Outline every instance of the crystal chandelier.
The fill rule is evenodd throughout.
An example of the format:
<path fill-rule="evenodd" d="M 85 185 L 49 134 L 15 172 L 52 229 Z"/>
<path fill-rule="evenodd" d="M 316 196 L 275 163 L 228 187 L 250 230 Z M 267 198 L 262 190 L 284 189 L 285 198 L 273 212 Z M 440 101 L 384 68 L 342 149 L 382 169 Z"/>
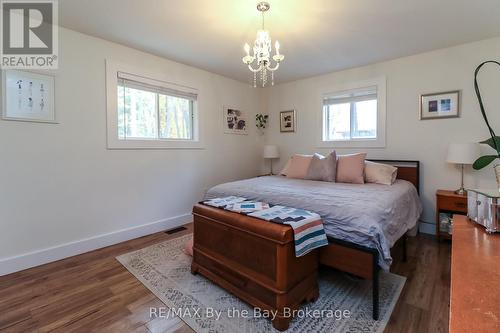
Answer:
<path fill-rule="evenodd" d="M 272 56 L 272 60 L 274 60 L 274 65 L 271 63 L 272 42 L 268 31 L 264 29 L 264 13 L 270 9 L 270 4 L 267 2 L 261 2 L 257 4 L 257 10 L 261 12 L 262 16 L 262 29 L 257 31 L 257 37 L 254 43 L 253 50 L 253 55 L 250 55 L 250 47 L 247 42 L 244 47 L 246 54 L 242 59 L 243 63 L 247 65 L 250 71 L 253 72 L 253 86 L 257 87 L 257 78 L 259 77 L 263 88 L 267 84 L 269 72 L 271 76 L 271 84 L 274 85 L 274 72 L 278 69 L 280 64 L 284 59 L 284 55 L 279 53 L 280 45 L 278 41 L 275 42 L 275 55 Z M 254 62 L 256 67 L 251 67 Z"/>

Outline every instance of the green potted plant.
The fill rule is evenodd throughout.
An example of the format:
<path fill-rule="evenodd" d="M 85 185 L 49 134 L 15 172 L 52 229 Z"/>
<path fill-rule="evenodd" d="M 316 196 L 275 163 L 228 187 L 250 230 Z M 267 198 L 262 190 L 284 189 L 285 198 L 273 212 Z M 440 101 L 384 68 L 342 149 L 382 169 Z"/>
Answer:
<path fill-rule="evenodd" d="M 479 142 L 482 144 L 487 144 L 495 150 L 496 154 L 485 155 L 480 157 L 474 162 L 473 167 L 476 171 L 484 168 L 490 164 L 494 161 L 498 159 L 500 160 L 500 137 L 496 135 L 492 127 L 491 126 L 486 113 L 482 99 L 477 78 L 478 74 L 482 67 L 488 64 L 495 64 L 500 66 L 500 62 L 491 60 L 482 63 L 476 68 L 475 73 L 474 82 L 475 92 L 479 102 L 480 110 L 487 127 L 489 131 L 490 137 L 486 140 Z M 496 164 L 494 167 L 498 188 L 500 192 L 500 164 Z"/>

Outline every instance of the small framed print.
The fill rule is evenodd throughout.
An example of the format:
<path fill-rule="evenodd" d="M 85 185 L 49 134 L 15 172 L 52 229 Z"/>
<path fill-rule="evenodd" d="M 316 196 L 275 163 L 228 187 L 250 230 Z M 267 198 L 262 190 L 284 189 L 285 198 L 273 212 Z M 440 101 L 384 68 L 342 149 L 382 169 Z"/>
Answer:
<path fill-rule="evenodd" d="M 4 70 L 2 74 L 2 90 L 3 102 L 2 119 L 7 120 L 52 123 L 57 123 L 54 106 L 54 77 L 50 75 L 40 74 L 25 71 L 13 70 Z"/>
<path fill-rule="evenodd" d="M 420 95 L 420 120 L 432 119 L 447 118 L 455 118 L 459 117 L 460 107 L 460 91 L 450 91 L 448 92 Z"/>
<path fill-rule="evenodd" d="M 296 111 L 294 110 L 290 110 L 288 111 L 284 111 L 280 112 L 280 132 L 295 132 L 296 128 Z"/>
<path fill-rule="evenodd" d="M 246 112 L 238 108 L 227 106 L 223 106 L 223 119 L 224 133 L 229 134 L 233 134 L 246 135 L 248 134 L 247 127 L 248 124 Z"/>

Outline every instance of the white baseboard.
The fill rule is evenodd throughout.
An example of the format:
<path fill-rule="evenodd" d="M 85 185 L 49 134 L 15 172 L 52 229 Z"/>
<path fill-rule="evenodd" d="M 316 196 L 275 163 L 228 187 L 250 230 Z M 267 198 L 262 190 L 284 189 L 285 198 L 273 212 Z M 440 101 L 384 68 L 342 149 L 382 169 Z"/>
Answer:
<path fill-rule="evenodd" d="M 11 257 L 0 259 L 0 276 L 6 275 L 12 273 L 80 254 L 122 242 L 147 235 L 181 226 L 192 221 L 192 214 L 185 214 L 176 217 L 164 219 L 154 222 L 142 225 L 88 238 L 64 244 Z"/>
<path fill-rule="evenodd" d="M 433 223 L 426 222 L 422 221 L 420 221 L 419 226 L 419 231 L 422 233 L 430 234 L 435 235 L 436 233 L 436 225 Z"/>

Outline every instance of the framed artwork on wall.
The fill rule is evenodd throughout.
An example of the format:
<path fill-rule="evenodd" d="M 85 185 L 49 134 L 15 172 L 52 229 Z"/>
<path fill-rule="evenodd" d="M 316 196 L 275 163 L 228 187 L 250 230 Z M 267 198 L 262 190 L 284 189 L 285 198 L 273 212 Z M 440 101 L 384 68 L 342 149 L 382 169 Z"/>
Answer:
<path fill-rule="evenodd" d="M 2 94 L 3 98 L 2 109 L 2 118 L 8 120 L 52 123 L 57 123 L 56 118 L 54 104 L 55 99 L 54 84 L 54 77 L 50 75 L 40 74 L 31 72 L 14 70 L 4 70 L 2 73 Z"/>
<path fill-rule="evenodd" d="M 289 111 L 284 111 L 280 112 L 280 132 L 295 132 L 296 130 L 296 111 L 294 110 L 287 110 Z"/>
<path fill-rule="evenodd" d="M 455 118 L 459 117 L 460 107 L 460 91 L 450 91 L 441 93 L 425 94 L 420 96 L 420 120 L 432 119 L 447 118 Z"/>
<path fill-rule="evenodd" d="M 248 128 L 247 130 L 248 122 L 246 112 L 236 108 L 228 106 L 223 106 L 223 119 L 224 133 L 231 134 L 235 134 L 244 135 L 248 134 Z"/>

